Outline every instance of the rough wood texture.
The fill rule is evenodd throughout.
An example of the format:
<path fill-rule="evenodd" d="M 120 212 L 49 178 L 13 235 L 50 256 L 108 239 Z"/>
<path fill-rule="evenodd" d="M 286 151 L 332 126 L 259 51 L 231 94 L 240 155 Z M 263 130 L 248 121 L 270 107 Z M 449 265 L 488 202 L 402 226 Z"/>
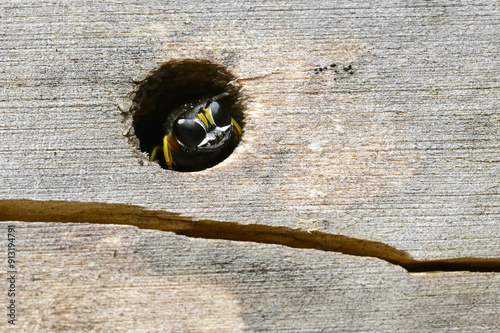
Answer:
<path fill-rule="evenodd" d="M 19 301 L 22 306 L 18 328 L 24 332 L 230 332 L 358 332 L 375 331 L 436 332 L 450 331 L 471 332 L 500 330 L 498 313 L 500 277 L 497 273 L 471 273 L 461 272 L 409 274 L 401 268 L 377 259 L 355 257 L 313 250 L 295 249 L 272 245 L 188 238 L 158 231 L 147 231 L 125 226 L 102 226 L 97 230 L 95 225 L 39 223 L 8 223 L 16 225 L 19 254 Z M 0 230 L 6 229 L 6 223 L 0 223 Z M 6 327 L 5 321 L 0 321 L 0 327 Z"/>
<path fill-rule="evenodd" d="M 168 3 L 162 1 L 78 3 L 59 1 L 48 3 L 7 1 L 2 3 L 2 87 L 0 140 L 2 173 L 0 195 L 2 199 L 58 200 L 133 204 L 182 214 L 193 218 L 314 230 L 383 242 L 405 251 L 418 259 L 441 259 L 463 257 L 500 258 L 499 197 L 499 94 L 500 49 L 499 4 L 490 2 L 377 2 L 354 5 L 349 1 L 315 5 L 307 1 L 280 2 L 218 3 L 207 1 Z M 246 95 L 247 117 L 243 143 L 229 159 L 213 169 L 191 174 L 168 172 L 146 162 L 124 138 L 129 122 L 122 125 L 133 88 L 132 79 L 143 77 L 153 68 L 170 59 L 206 59 L 225 66 L 239 78 Z M 314 69 L 336 63 L 340 73 L 330 69 L 316 73 Z M 342 70 L 351 64 L 353 72 Z"/>
<path fill-rule="evenodd" d="M 487 1 L 329 1 L 173 1 L 3 1 L 0 6 L 0 220 L 36 221 L 33 200 L 49 205 L 68 201 L 52 214 L 45 210 L 38 221 L 112 223 L 105 210 L 115 204 L 136 206 L 164 214 L 152 222 L 155 228 L 176 231 L 203 220 L 206 234 L 217 239 L 211 228 L 228 222 L 239 225 L 243 234 L 252 231 L 253 241 L 274 240 L 268 231 L 277 230 L 289 239 L 310 232 L 349 240 L 352 254 L 367 255 L 365 244 L 381 244 L 413 260 L 492 259 L 498 265 L 500 258 L 500 83 L 500 2 Z M 25 237 L 22 285 L 23 325 L 47 331 L 73 329 L 99 331 L 100 327 L 137 328 L 155 308 L 151 329 L 163 330 L 163 318 L 175 329 L 206 330 L 227 323 L 226 330 L 295 330 L 354 331 L 404 329 L 410 331 L 498 329 L 498 274 L 460 273 L 409 275 L 400 268 L 378 260 L 310 250 L 212 240 L 191 240 L 154 231 L 138 231 L 131 227 L 52 225 L 21 224 Z M 227 160 L 211 169 L 195 173 L 168 172 L 151 163 L 131 143 L 131 91 L 151 70 L 172 59 L 203 59 L 224 66 L 239 79 L 246 107 L 243 142 Z M 126 254 L 122 262 L 105 256 L 91 240 L 115 243 L 113 232 L 119 237 L 115 249 Z M 141 225 L 153 215 L 141 211 L 113 223 Z M 95 262 L 97 271 L 109 282 L 90 281 L 84 268 Z M 87 206 L 79 203 L 102 203 L 102 221 L 86 211 Z M 166 310 L 183 306 L 197 321 L 179 319 L 179 313 Z M 211 294 L 217 300 L 210 314 L 204 307 Z M 226 272 L 222 261 L 226 253 L 234 263 Z M 50 231 L 50 244 L 37 248 L 46 233 Z M 77 236 L 87 229 L 91 237 L 87 244 Z M 95 301 L 109 315 L 105 318 L 95 312 Z M 150 247 L 135 241 L 162 238 Z M 135 310 L 140 316 L 122 323 L 120 313 L 129 318 Z M 140 296 L 140 282 L 147 281 L 146 294 Z M 127 252 L 129 244 L 136 244 L 137 253 Z M 60 307 L 79 303 L 65 313 Z M 48 274 L 42 275 L 45 255 Z M 186 292 L 187 302 L 175 292 Z M 54 274 L 59 272 L 65 279 L 58 281 Z M 280 262 L 285 257 L 295 263 Z"/>
<path fill-rule="evenodd" d="M 183 2 L 172 4 L 159 1 L 142 5 L 138 2 L 73 3 L 65 0 L 46 4 L 9 1 L 2 3 L 2 92 L 1 160 L 3 173 L 0 198 L 126 203 L 183 214 L 194 218 L 315 230 L 384 242 L 421 259 L 500 256 L 499 199 L 499 107 L 500 35 L 498 3 L 460 3 L 434 2 L 368 3 L 334 2 L 319 6 L 306 2 L 259 2 L 241 3 Z M 225 66 L 239 78 L 247 99 L 247 118 L 243 143 L 226 162 L 208 171 L 190 174 L 167 172 L 144 161 L 123 137 L 123 112 L 127 113 L 133 78 L 140 77 L 164 61 L 187 58 L 207 59 Z M 329 70 L 316 73 L 314 69 L 336 63 L 341 72 Z M 342 69 L 351 64 L 353 74 Z"/>

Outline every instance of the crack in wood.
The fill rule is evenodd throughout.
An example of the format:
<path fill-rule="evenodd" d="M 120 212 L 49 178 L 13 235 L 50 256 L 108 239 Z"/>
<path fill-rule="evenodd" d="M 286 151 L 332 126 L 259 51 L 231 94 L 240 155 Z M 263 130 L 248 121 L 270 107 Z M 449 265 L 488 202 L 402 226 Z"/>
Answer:
<path fill-rule="evenodd" d="M 123 204 L 93 203 L 62 201 L 42 201 L 19 199 L 0 200 L 0 221 L 83 223 L 129 225 L 144 229 L 151 229 L 171 232 L 188 237 L 272 244 L 298 248 L 315 249 L 365 257 L 375 257 L 400 266 L 410 272 L 458 271 L 485 272 L 500 272 L 500 259 L 492 258 L 458 258 L 439 260 L 416 260 L 403 250 L 399 250 L 384 243 L 315 231 L 310 232 L 288 228 L 254 224 L 244 225 L 232 222 L 224 222 L 209 220 L 197 220 L 167 211 L 149 210 L 139 206 Z"/>

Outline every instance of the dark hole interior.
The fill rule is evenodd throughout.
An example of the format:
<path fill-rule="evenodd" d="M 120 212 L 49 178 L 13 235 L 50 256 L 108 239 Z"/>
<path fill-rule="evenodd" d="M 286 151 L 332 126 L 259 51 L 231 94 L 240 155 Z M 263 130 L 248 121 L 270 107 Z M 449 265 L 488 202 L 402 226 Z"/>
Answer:
<path fill-rule="evenodd" d="M 140 144 L 141 151 L 151 154 L 154 147 L 161 145 L 165 132 L 165 123 L 168 115 L 183 104 L 203 98 L 211 98 L 227 91 L 228 95 L 218 101 L 231 115 L 243 129 L 243 107 L 241 103 L 240 87 L 236 83 L 236 78 L 223 67 L 209 62 L 199 61 L 175 61 L 166 63 L 139 84 L 137 91 L 134 96 L 134 110 L 133 121 L 135 132 Z M 175 162 L 174 170 L 187 172 L 203 170 L 219 163 L 229 156 L 238 143 L 229 145 L 215 154 L 192 154 L 188 156 L 180 153 L 173 153 L 173 158 Z M 158 161 L 163 168 L 168 168 L 163 158 Z"/>

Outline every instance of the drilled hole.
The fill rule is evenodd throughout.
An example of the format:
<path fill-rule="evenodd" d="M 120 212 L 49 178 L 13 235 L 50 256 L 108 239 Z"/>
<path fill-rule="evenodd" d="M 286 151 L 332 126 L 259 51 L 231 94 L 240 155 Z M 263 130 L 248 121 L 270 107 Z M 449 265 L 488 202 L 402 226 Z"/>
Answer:
<path fill-rule="evenodd" d="M 151 160 L 158 162 L 163 168 L 185 172 L 198 171 L 209 168 L 221 162 L 231 154 L 240 141 L 243 127 L 243 108 L 240 88 L 236 82 L 236 78 L 223 67 L 209 62 L 188 60 L 168 62 L 140 83 L 134 96 L 133 117 L 133 125 L 141 150 L 149 155 Z"/>

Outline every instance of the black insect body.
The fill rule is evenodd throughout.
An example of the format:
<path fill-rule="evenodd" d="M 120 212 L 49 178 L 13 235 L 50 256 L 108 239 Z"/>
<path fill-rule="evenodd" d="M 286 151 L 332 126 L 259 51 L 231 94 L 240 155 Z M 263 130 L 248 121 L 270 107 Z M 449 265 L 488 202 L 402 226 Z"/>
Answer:
<path fill-rule="evenodd" d="M 222 159 L 231 152 L 240 140 L 242 133 L 241 127 L 231 115 L 229 108 L 218 101 L 230 94 L 223 93 L 210 98 L 202 98 L 184 104 L 170 112 L 163 124 L 163 135 L 162 143 L 153 148 L 150 155 L 151 162 L 157 160 L 167 168 L 171 170 L 190 171 L 202 170 L 214 164 L 214 161 Z M 163 158 L 158 157 L 163 154 Z"/>

